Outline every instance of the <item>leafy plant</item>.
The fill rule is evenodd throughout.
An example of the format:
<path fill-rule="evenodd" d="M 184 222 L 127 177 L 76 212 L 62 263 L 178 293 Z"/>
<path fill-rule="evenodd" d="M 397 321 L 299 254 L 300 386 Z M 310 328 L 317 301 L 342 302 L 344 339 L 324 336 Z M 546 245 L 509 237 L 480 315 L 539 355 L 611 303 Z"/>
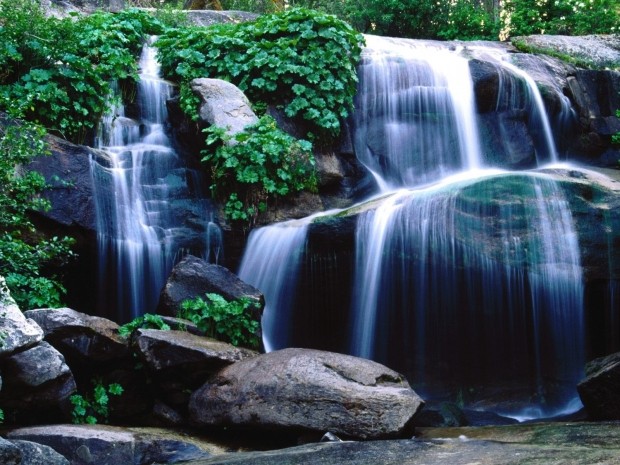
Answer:
<path fill-rule="evenodd" d="M 244 346 L 257 349 L 261 344 L 257 334 L 260 324 L 252 318 L 251 309 L 256 304 L 247 298 L 238 299 L 229 302 L 219 294 L 208 293 L 205 300 L 200 297 L 183 301 L 178 316 L 191 321 L 197 325 L 200 330 L 205 332 L 207 336 L 219 339 L 237 346 Z"/>
<path fill-rule="evenodd" d="M 200 77 L 220 78 L 230 81 L 244 91 L 251 101 L 274 105 L 283 108 L 288 117 L 300 117 L 310 123 L 311 133 L 334 136 L 340 132 L 340 119 L 346 117 L 352 104 L 357 82 L 356 69 L 364 38 L 355 32 L 349 25 L 333 16 L 305 9 L 289 9 L 285 12 L 261 16 L 256 21 L 237 24 L 216 25 L 206 28 L 193 27 L 168 31 L 156 42 L 164 76 L 181 84 L 181 99 L 187 98 L 192 94 L 186 90 L 191 80 Z M 191 102 L 182 106 L 190 116 L 195 116 L 199 108 Z"/>
<path fill-rule="evenodd" d="M 159 315 L 148 313 L 144 315 L 136 318 L 130 322 L 120 326 L 118 332 L 123 337 L 129 337 L 136 329 L 141 328 L 165 330 L 171 330 L 170 326 L 164 322 L 163 318 Z"/>
<path fill-rule="evenodd" d="M 46 267 L 53 264 L 60 267 L 74 256 L 70 249 L 74 239 L 67 237 L 44 238 L 39 235 L 28 215 L 32 211 L 44 211 L 50 208 L 49 201 L 39 195 L 46 186 L 44 178 L 38 173 L 22 169 L 35 155 L 46 155 L 47 148 L 43 138 L 45 131 L 39 126 L 24 122 L 18 123 L 0 115 L 0 183 L 3 187 L 0 191 L 0 275 L 4 276 L 13 297 L 19 306 L 24 309 L 46 306 L 61 306 L 61 297 L 65 291 L 56 276 L 46 273 Z"/>
<path fill-rule="evenodd" d="M 0 408 L 0 424 L 2 424 L 3 423 L 5 418 L 3 409 Z"/>
<path fill-rule="evenodd" d="M 163 31 L 163 25 L 149 14 L 136 9 L 129 9 L 116 14 L 97 12 L 92 15 L 59 19 L 45 16 L 37 0 L 17 0 L 13 2 L 0 2 L 0 96 L 0 110 L 12 109 L 30 121 L 38 122 L 52 131 L 76 142 L 82 142 L 88 131 L 93 129 L 108 106 L 111 80 L 137 77 L 136 57 L 147 33 L 158 33 Z"/>
<path fill-rule="evenodd" d="M 70 400 L 73 406 L 72 417 L 73 423 L 78 424 L 95 424 L 99 422 L 107 423 L 109 416 L 109 395 L 120 396 L 124 390 L 119 383 L 110 383 L 106 389 L 100 381 L 95 381 L 92 395 L 83 396 L 79 394 L 71 395 Z"/>
<path fill-rule="evenodd" d="M 305 189 L 316 190 L 316 178 L 310 142 L 297 140 L 280 130 L 271 116 L 264 116 L 256 124 L 233 136 L 228 135 L 223 128 L 211 127 L 206 129 L 208 148 L 202 152 L 204 156 L 202 160 L 210 167 L 212 180 L 211 189 L 215 197 L 223 201 L 226 215 L 229 219 L 253 222 L 258 213 L 264 211 L 269 201 Z"/>

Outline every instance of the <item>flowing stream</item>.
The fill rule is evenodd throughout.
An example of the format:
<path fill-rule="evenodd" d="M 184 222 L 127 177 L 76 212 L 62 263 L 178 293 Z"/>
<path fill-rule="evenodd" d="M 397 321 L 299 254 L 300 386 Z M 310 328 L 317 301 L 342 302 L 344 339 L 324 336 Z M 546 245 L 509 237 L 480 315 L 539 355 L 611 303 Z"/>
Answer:
<path fill-rule="evenodd" d="M 99 301 L 104 313 L 114 312 L 117 321 L 126 321 L 156 309 L 160 292 L 173 265 L 182 255 L 191 252 L 215 262 L 221 252 L 221 232 L 213 220 L 213 209 L 202 196 L 200 178 L 196 171 L 188 169 L 166 133 L 167 112 L 166 101 L 171 95 L 173 86 L 160 78 L 154 47 L 145 44 L 139 63 L 140 72 L 136 100 L 139 114 L 132 118 L 125 116 L 126 110 L 121 105 L 104 117 L 98 145 L 107 155 L 91 161 L 91 170 L 96 191 L 96 200 L 100 271 L 101 280 Z M 188 225 L 188 218 L 197 226 Z"/>

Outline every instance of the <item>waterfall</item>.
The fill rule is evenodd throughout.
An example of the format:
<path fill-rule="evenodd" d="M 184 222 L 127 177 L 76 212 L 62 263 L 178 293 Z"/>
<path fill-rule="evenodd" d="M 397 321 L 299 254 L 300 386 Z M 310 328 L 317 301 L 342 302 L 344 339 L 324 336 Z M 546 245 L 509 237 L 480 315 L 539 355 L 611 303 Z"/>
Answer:
<path fill-rule="evenodd" d="M 263 227 L 252 231 L 246 247 L 247 251 L 243 257 L 238 274 L 241 279 L 261 290 L 265 297 L 265 307 L 262 320 L 263 342 L 266 350 L 270 351 L 288 347 L 291 316 L 294 306 L 300 259 L 304 251 L 307 230 L 309 222 L 291 221 L 271 226 Z"/>
<path fill-rule="evenodd" d="M 312 247 L 312 222 L 293 243 L 290 227 L 275 224 L 254 233 L 247 247 L 241 274 L 265 293 L 267 304 L 265 335 L 272 349 L 303 344 L 324 349 L 320 341 L 311 342 L 299 333 L 329 333 L 326 339 L 343 341 L 343 351 L 377 360 L 405 374 L 418 391 L 428 398 L 462 400 L 475 407 L 523 417 L 542 417 L 575 408 L 576 388 L 584 361 L 583 282 L 577 238 L 561 185 L 552 175 L 533 172 L 512 172 L 489 168 L 485 163 L 468 58 L 483 55 L 498 69 L 500 92 L 496 109 L 523 117 L 539 163 L 558 161 L 558 154 L 540 94 L 532 78 L 492 47 L 368 37 L 359 70 L 360 78 L 352 134 L 356 156 L 376 178 L 382 196 L 350 211 L 359 211 L 352 246 L 355 255 L 351 282 L 339 275 L 337 262 L 329 271 L 349 287 L 340 284 L 335 294 L 322 296 L 323 301 L 345 302 L 348 307 L 337 309 L 348 318 L 347 328 L 291 328 L 292 311 L 312 313 L 316 321 L 323 321 L 316 295 L 326 291 L 311 274 L 309 256 L 319 253 Z M 305 247 L 306 260 L 297 252 Z M 311 321 L 301 315 L 296 321 Z"/>
<path fill-rule="evenodd" d="M 481 164 L 472 82 L 467 60 L 439 43 L 432 44 L 416 41 L 366 36 L 367 46 L 362 53 L 362 62 L 359 68 L 360 90 L 355 106 L 354 121 L 355 129 L 354 144 L 357 157 L 375 176 L 384 191 L 397 186 L 408 186 L 431 182 L 462 170 L 479 168 Z"/>
<path fill-rule="evenodd" d="M 125 116 L 125 109 L 120 105 L 103 118 L 97 145 L 106 154 L 91 161 L 91 168 L 96 194 L 96 204 L 100 275 L 100 304 L 105 312 L 116 311 L 114 317 L 122 322 L 155 310 L 160 292 L 175 261 L 185 253 L 203 254 L 209 259 L 221 252 L 221 234 L 213 219 L 213 210 L 201 194 L 199 174 L 185 167 L 185 162 L 175 150 L 166 132 L 167 113 L 166 104 L 172 93 L 172 86 L 159 77 L 159 66 L 155 58 L 155 49 L 147 43 L 143 49 L 139 64 L 140 71 L 136 100 L 140 115 L 136 120 Z M 193 230 L 191 226 L 184 225 L 182 217 L 192 215 L 194 223 L 201 223 L 202 232 Z"/>

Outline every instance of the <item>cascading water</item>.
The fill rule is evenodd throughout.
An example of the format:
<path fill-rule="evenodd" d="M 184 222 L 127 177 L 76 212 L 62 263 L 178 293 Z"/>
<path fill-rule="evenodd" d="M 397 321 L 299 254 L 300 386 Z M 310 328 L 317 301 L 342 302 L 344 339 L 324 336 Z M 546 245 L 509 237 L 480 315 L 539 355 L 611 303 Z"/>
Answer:
<path fill-rule="evenodd" d="M 372 201 L 374 206 L 358 214 L 352 288 L 346 301 L 351 308 L 338 310 L 348 317 L 350 330 L 342 329 L 340 338 L 349 342 L 341 350 L 380 361 L 406 374 L 417 389 L 429 398 L 487 399 L 486 407 L 511 414 L 535 417 L 557 413 L 571 405 L 584 360 L 583 285 L 577 239 L 562 191 L 552 176 L 526 172 L 514 173 L 482 170 L 487 158 L 479 138 L 472 80 L 462 46 L 368 37 L 359 71 L 360 83 L 354 118 L 353 140 L 357 157 L 375 175 L 384 197 Z M 527 114 L 533 133 L 528 133 L 539 161 L 557 161 L 558 156 L 539 92 L 530 77 L 490 50 L 493 65 L 500 69 L 500 95 L 495 106 L 512 114 Z M 315 295 L 325 291 L 304 278 L 287 263 L 285 272 L 295 283 L 278 278 L 277 289 L 265 291 L 270 320 L 264 331 L 266 340 L 279 340 L 274 348 L 300 344 L 309 328 L 291 330 L 290 308 L 319 315 Z M 254 271 L 241 270 L 259 289 L 275 274 L 278 264 L 268 265 L 257 279 L 259 263 L 276 250 L 285 250 L 279 243 L 286 228 L 274 224 L 265 243 L 250 242 L 246 254 Z M 313 252 L 302 229 L 294 247 L 307 247 L 300 267 L 307 267 Z M 298 300 L 281 292 L 296 287 Z M 499 408 L 488 400 L 502 392 Z M 342 287 L 337 292 L 350 292 Z"/>
<path fill-rule="evenodd" d="M 200 196 L 200 180 L 197 173 L 186 168 L 182 159 L 174 149 L 165 129 L 167 117 L 166 102 L 172 91 L 171 85 L 159 77 L 159 67 L 155 57 L 155 49 L 147 44 L 143 49 L 139 64 L 140 72 L 136 99 L 141 117 L 137 120 L 126 117 L 122 106 L 103 118 L 98 146 L 108 155 L 91 161 L 91 171 L 95 185 L 100 268 L 100 304 L 106 314 L 109 308 L 115 309 L 117 321 L 125 321 L 154 310 L 166 278 L 178 256 L 189 251 L 212 259 L 221 251 L 221 237 L 219 229 L 212 220 L 214 210 Z M 194 223 L 200 223 L 203 232 L 196 232 L 184 225 L 181 217 L 191 211 Z"/>
<path fill-rule="evenodd" d="M 266 352 L 287 347 L 289 343 L 289 329 L 295 296 L 301 256 L 304 252 L 308 222 L 291 221 L 286 223 L 260 228 L 252 231 L 248 240 L 247 249 L 240 266 L 239 278 L 261 290 L 265 297 L 266 304 L 263 315 L 262 322 L 263 340 Z"/>
<path fill-rule="evenodd" d="M 467 60 L 443 47 L 419 42 L 367 36 L 367 46 L 364 50 L 359 70 L 360 88 L 365 90 L 358 95 L 354 117 L 355 131 L 354 142 L 358 159 L 374 174 L 383 190 L 398 186 L 410 186 L 439 180 L 445 176 L 462 170 L 479 168 L 481 164 L 479 143 L 475 122 L 473 88 Z"/>

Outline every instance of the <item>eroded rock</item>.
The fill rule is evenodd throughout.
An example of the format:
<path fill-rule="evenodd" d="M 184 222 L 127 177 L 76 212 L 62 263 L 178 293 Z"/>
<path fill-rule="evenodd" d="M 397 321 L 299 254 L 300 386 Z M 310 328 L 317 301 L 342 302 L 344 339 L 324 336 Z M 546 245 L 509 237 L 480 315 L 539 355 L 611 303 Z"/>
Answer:
<path fill-rule="evenodd" d="M 577 387 L 580 397 L 590 418 L 596 420 L 620 420 L 620 353 L 616 353 L 596 359 L 587 364 L 586 369 L 586 378 L 579 383 Z"/>
<path fill-rule="evenodd" d="M 256 428 L 309 430 L 335 433 L 358 438 L 377 438 L 407 434 L 413 417 L 423 405 L 423 401 L 418 397 L 401 375 L 375 362 L 350 356 L 307 349 L 285 349 L 241 361 L 224 369 L 193 394 L 190 403 L 190 414 L 193 421 L 200 425 L 219 426 L 252 426 Z"/>

